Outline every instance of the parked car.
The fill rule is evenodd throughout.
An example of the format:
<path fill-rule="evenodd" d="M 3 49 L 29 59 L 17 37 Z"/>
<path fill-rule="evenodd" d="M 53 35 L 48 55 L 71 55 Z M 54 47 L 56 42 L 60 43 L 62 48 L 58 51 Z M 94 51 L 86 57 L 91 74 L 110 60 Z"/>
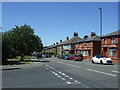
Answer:
<path fill-rule="evenodd" d="M 94 55 L 96 56 L 92 57 L 91 62 L 94 63 L 107 64 L 112 64 L 112 59 L 102 55 Z"/>
<path fill-rule="evenodd" d="M 78 61 L 82 61 L 84 59 L 78 55 L 71 55 L 70 58 L 70 60 Z"/>
<path fill-rule="evenodd" d="M 70 59 L 70 56 L 68 55 L 64 55 L 63 59 L 68 60 Z"/>
<path fill-rule="evenodd" d="M 49 54 L 43 54 L 42 57 L 47 58 L 51 57 L 51 55 Z"/>
<path fill-rule="evenodd" d="M 37 53 L 39 54 L 36 54 L 37 59 L 40 58 L 42 58 L 42 54 L 41 53 Z"/>
<path fill-rule="evenodd" d="M 59 55 L 59 59 L 64 59 L 64 56 L 66 55 Z"/>

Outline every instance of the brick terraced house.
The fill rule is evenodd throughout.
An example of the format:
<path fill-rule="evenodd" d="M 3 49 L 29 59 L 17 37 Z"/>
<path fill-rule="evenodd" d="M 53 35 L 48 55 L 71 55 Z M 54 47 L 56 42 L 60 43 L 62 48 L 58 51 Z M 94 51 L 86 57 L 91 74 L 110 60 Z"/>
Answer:
<path fill-rule="evenodd" d="M 100 38 L 102 39 L 101 44 L 102 47 L 101 48 L 102 54 L 108 57 L 112 58 L 113 62 L 118 63 L 120 63 L 120 30 L 113 32 L 102 37 Z"/>
<path fill-rule="evenodd" d="M 76 32 L 74 32 L 74 34 L 72 38 L 70 40 L 67 36 L 67 40 L 62 43 L 63 47 L 62 52 L 64 54 L 69 54 L 67 53 L 74 54 L 74 43 L 78 41 L 82 40 L 79 36 L 78 38 L 78 33 Z"/>
<path fill-rule="evenodd" d="M 101 40 L 99 36 L 91 36 L 93 37 L 89 37 L 84 39 L 80 41 L 75 43 L 75 49 L 74 53 L 77 54 L 82 54 L 84 58 L 84 59 L 88 60 L 92 60 L 90 59 L 95 55 L 99 55 L 101 51 Z"/>

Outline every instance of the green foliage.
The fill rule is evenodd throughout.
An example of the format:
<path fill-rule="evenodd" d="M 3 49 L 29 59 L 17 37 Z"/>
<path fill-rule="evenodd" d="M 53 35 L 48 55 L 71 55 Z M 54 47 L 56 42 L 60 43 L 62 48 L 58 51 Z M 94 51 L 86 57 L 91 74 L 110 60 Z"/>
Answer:
<path fill-rule="evenodd" d="M 3 33 L 2 34 L 2 38 L 3 42 L 2 44 L 3 48 L 2 52 L 3 50 L 3 58 L 6 59 L 11 57 L 12 58 L 17 56 L 15 55 L 19 55 L 21 56 L 21 60 L 23 60 L 24 55 L 30 55 L 30 53 L 32 53 L 34 51 L 42 51 L 43 43 L 42 45 L 42 40 L 38 36 L 34 34 L 34 30 L 29 26 L 28 25 L 24 25 L 22 26 L 15 26 L 15 28 L 13 28 L 10 30 Z"/>

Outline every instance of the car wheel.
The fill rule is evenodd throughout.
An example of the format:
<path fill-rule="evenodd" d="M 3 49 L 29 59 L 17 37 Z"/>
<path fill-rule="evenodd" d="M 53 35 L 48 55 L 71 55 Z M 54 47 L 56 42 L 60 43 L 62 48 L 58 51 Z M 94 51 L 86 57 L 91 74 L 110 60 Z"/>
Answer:
<path fill-rule="evenodd" d="M 103 64 L 102 60 L 101 59 L 100 64 Z"/>
<path fill-rule="evenodd" d="M 93 60 L 90 62 L 95 63 Z"/>

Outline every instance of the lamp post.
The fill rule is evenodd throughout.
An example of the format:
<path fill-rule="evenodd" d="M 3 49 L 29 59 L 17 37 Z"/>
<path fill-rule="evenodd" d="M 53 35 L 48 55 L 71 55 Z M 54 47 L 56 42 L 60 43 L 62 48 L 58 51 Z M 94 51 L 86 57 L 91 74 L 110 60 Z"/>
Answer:
<path fill-rule="evenodd" d="M 100 12 L 100 35 L 102 38 L 102 8 L 99 8 Z M 102 55 L 103 54 L 101 50 L 100 54 Z"/>
<path fill-rule="evenodd" d="M 100 12 L 100 35 L 102 38 L 102 8 L 99 8 Z"/>

